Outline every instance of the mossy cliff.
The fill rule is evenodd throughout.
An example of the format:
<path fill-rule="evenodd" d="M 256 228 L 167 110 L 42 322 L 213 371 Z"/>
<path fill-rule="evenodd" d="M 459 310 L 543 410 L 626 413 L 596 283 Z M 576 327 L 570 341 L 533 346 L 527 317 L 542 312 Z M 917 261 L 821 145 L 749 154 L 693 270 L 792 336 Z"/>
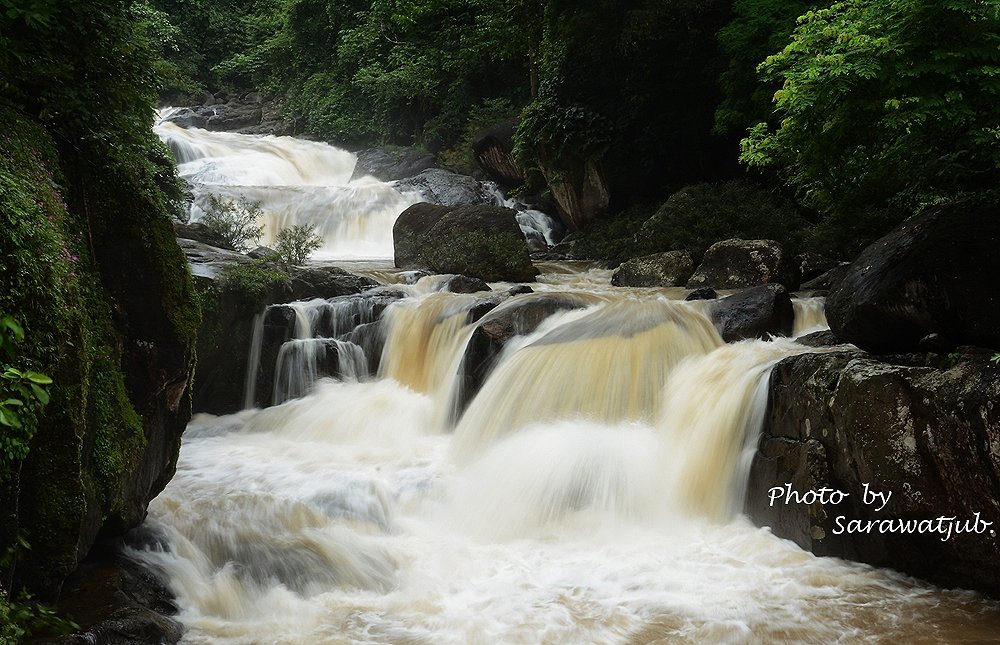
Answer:
<path fill-rule="evenodd" d="M 52 401 L 33 423 L 36 429 L 23 462 L 0 459 L 0 554 L 24 537 L 32 548 L 15 558 L 14 583 L 53 593 L 98 537 L 122 532 L 143 520 L 147 502 L 161 490 L 173 473 L 182 431 L 189 417 L 195 339 L 200 319 L 191 277 L 170 225 L 166 193 L 172 175 L 165 153 L 153 136 L 126 144 L 91 138 L 52 137 L 38 122 L 13 109 L 0 107 L 0 310 L 20 321 L 27 335 L 18 352 L 18 362 L 52 376 Z"/>

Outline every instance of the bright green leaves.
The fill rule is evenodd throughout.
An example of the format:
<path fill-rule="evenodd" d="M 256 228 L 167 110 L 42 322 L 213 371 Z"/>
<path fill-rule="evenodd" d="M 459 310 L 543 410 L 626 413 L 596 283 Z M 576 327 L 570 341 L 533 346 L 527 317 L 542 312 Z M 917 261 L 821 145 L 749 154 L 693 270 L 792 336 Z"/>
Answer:
<path fill-rule="evenodd" d="M 847 212 L 863 206 L 894 204 L 908 211 L 933 202 L 993 188 L 1000 179 L 996 140 L 987 134 L 1000 120 L 1000 18 L 993 2 L 927 2 L 916 0 L 845 0 L 801 15 L 791 41 L 782 51 L 766 59 L 759 68 L 764 77 L 783 84 L 773 99 L 780 125 L 754 127 L 742 144 L 741 160 L 751 166 L 774 166 L 816 207 L 827 212 Z"/>
<path fill-rule="evenodd" d="M 45 388 L 52 383 L 52 379 L 46 375 L 36 371 L 15 366 L 17 359 L 16 347 L 25 339 L 25 333 L 20 324 L 12 316 L 0 316 L 0 353 L 4 357 L 0 367 L 0 442 L 0 482 L 10 474 L 12 465 L 24 459 L 28 452 L 30 442 L 35 430 L 35 414 L 50 402 L 49 394 Z"/>

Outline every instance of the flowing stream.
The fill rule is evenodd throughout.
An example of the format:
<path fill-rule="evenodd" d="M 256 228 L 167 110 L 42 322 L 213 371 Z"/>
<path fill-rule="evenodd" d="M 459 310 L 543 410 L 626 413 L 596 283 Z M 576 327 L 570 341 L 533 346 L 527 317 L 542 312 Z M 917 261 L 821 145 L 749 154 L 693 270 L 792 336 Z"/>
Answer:
<path fill-rule="evenodd" d="M 704 313 L 705 302 L 680 302 L 672 290 L 610 288 L 608 271 L 546 264 L 533 293 L 513 296 L 479 321 L 500 320 L 509 309 L 549 296 L 569 299 L 575 306 L 551 312 L 537 326 L 507 341 L 475 396 L 460 406 L 464 362 L 475 327 L 467 317 L 478 296 L 440 292 L 437 278 L 392 287 L 406 294 L 366 320 L 345 300 L 296 303 L 294 333 L 278 362 L 274 406 L 222 417 L 196 416 L 185 435 L 175 478 L 150 506 L 147 526 L 160 540 L 133 555 L 167 572 L 189 643 L 250 644 L 456 644 L 989 642 L 1000 632 L 998 606 L 969 592 L 939 590 L 889 571 L 812 555 L 751 525 L 740 513 L 752 447 L 765 411 L 767 375 L 776 360 L 810 349 L 785 339 L 724 344 Z M 797 333 L 824 327 L 821 299 L 796 301 Z M 316 368 L 318 351 L 306 347 L 322 337 L 338 342 L 334 379 Z M 346 320 L 358 321 L 378 342 L 364 340 Z"/>

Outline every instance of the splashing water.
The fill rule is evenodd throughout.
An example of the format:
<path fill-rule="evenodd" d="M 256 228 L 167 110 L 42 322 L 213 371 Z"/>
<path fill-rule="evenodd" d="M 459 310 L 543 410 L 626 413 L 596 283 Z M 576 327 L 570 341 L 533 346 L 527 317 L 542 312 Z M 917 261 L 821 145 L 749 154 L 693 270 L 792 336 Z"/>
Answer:
<path fill-rule="evenodd" d="M 998 606 L 968 592 L 938 590 L 890 572 L 812 555 L 749 524 L 739 513 L 748 456 L 766 404 L 766 378 L 775 360 L 809 349 L 788 341 L 723 344 L 695 303 L 666 302 L 661 296 L 595 297 L 586 308 L 554 314 L 529 335 L 513 338 L 453 432 L 440 420 L 473 326 L 464 323 L 469 295 L 419 294 L 389 307 L 381 377 L 367 382 L 319 381 L 307 396 L 267 409 L 193 420 L 185 436 L 176 476 L 150 507 L 149 526 L 164 534 L 167 547 L 134 554 L 166 572 L 177 595 L 187 643 L 362 643 L 427 644 L 854 642 L 980 642 L 993 639 L 1000 625 Z"/>

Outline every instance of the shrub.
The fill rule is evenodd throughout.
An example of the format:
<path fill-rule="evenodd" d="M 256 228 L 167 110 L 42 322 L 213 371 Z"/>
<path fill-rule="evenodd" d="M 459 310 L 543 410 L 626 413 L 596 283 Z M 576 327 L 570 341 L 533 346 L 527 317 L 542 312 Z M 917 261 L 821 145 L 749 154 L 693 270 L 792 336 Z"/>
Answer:
<path fill-rule="evenodd" d="M 791 200 L 746 180 L 733 180 L 718 184 L 705 183 L 688 186 L 673 194 L 640 229 L 636 237 L 636 255 L 642 255 L 662 251 L 687 249 L 697 257 L 715 242 L 731 238 L 754 239 L 770 239 L 780 242 L 792 253 L 800 250 L 804 235 L 809 225 Z"/>
<path fill-rule="evenodd" d="M 302 265 L 313 252 L 321 247 L 323 243 L 323 239 L 315 233 L 315 226 L 310 225 L 297 225 L 281 230 L 276 237 L 275 250 L 282 261 L 295 265 Z"/>
<path fill-rule="evenodd" d="M 255 245 L 262 235 L 264 227 L 261 222 L 262 212 L 260 203 L 249 200 L 242 195 L 237 199 L 222 199 L 214 195 L 209 195 L 209 207 L 200 221 L 212 231 L 221 237 L 234 249 L 241 252 L 249 251 Z"/>

